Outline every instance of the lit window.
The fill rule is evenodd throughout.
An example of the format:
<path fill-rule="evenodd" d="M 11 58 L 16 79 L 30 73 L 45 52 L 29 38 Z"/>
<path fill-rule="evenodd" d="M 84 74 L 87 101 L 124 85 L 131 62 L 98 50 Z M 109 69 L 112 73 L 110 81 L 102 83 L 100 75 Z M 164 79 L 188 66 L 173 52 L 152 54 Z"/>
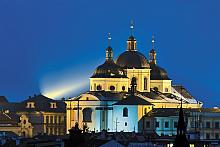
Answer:
<path fill-rule="evenodd" d="M 144 81 L 144 90 L 147 90 L 147 78 L 145 76 Z"/>
<path fill-rule="evenodd" d="M 57 106 L 55 102 L 51 102 L 50 104 L 50 108 L 57 108 Z"/>
<path fill-rule="evenodd" d="M 123 108 L 123 117 L 128 117 L 128 110 L 125 106 L 125 108 Z"/>
<path fill-rule="evenodd" d="M 35 103 L 33 102 L 27 102 L 27 104 L 26 108 L 35 108 Z"/>

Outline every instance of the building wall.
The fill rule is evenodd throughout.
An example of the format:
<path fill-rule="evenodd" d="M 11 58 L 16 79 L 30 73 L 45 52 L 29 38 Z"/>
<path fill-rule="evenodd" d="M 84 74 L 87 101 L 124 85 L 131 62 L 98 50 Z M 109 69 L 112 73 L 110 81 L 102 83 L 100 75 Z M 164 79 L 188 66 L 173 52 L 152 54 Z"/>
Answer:
<path fill-rule="evenodd" d="M 159 89 L 157 90 L 163 93 L 172 93 L 171 85 L 172 81 L 173 80 L 151 80 L 150 83 L 150 88 L 155 88 L 155 87 Z"/>
<path fill-rule="evenodd" d="M 136 78 L 137 82 L 137 90 L 141 92 L 150 92 L 150 69 L 126 69 L 127 75 L 127 76 L 129 79 L 129 89 L 130 87 L 131 80 L 134 76 Z M 144 80 L 145 76 L 147 79 L 147 88 L 145 91 L 144 86 Z"/>
<path fill-rule="evenodd" d="M 127 132 L 131 132 L 133 131 L 138 132 L 138 106 L 136 105 L 114 105 L 113 108 L 114 112 L 113 110 L 113 130 L 116 131 L 116 127 L 118 132 L 122 131 Z M 123 114 L 123 109 L 126 108 L 128 109 L 128 117 L 124 117 Z M 127 124 L 127 125 L 125 124 L 126 122 Z"/>
<path fill-rule="evenodd" d="M 102 89 L 100 90 L 111 91 L 115 91 L 120 92 L 124 91 L 126 92 L 128 91 L 129 79 L 127 78 L 90 78 L 90 91 L 100 91 L 97 88 L 98 85 L 100 85 Z M 114 86 L 115 88 L 115 90 L 111 90 L 110 87 L 110 86 Z M 123 90 L 122 86 L 123 87 L 124 85 L 125 89 Z"/>
<path fill-rule="evenodd" d="M 74 123 L 79 123 L 79 127 L 83 129 L 83 125 L 86 125 L 88 128 L 88 130 L 93 131 L 99 132 L 104 129 L 109 131 L 113 131 L 112 123 L 113 123 L 112 119 L 113 111 L 112 104 L 116 102 L 117 101 L 99 101 L 95 96 L 88 94 L 83 94 L 79 100 L 80 101 L 66 101 L 67 115 L 67 119 L 66 126 L 67 124 L 66 132 L 69 133 L 68 130 L 74 126 L 76 124 Z M 92 110 L 91 119 L 93 121 L 89 122 L 84 122 L 83 119 L 83 111 L 85 108 L 89 108 Z M 79 111 L 78 109 L 78 104 L 79 106 Z M 78 119 L 79 117 L 79 121 Z"/>
<path fill-rule="evenodd" d="M 15 125 L 13 126 L 0 126 L 0 131 L 9 131 L 13 132 L 18 135 L 21 136 L 21 127 L 19 125 Z"/>

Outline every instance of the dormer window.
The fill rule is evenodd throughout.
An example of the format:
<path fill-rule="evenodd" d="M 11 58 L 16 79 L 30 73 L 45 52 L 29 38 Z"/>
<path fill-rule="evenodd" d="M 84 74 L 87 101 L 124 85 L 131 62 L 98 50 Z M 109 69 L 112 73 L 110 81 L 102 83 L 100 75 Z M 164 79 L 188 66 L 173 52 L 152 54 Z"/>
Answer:
<path fill-rule="evenodd" d="M 35 103 L 33 102 L 27 102 L 27 104 L 26 108 L 35 108 Z"/>
<path fill-rule="evenodd" d="M 50 108 L 57 108 L 57 106 L 55 102 L 51 102 L 50 104 Z"/>

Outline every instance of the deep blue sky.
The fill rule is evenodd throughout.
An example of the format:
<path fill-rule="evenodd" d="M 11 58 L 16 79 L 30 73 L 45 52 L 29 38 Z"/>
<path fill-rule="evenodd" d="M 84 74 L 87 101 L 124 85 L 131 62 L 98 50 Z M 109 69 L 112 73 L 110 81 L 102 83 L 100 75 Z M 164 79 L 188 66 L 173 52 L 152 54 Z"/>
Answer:
<path fill-rule="evenodd" d="M 107 33 L 111 31 L 112 37 L 112 46 L 114 50 L 115 58 L 126 49 L 126 40 L 129 35 L 129 23 L 132 18 L 135 22 L 135 29 L 134 33 L 137 40 L 137 45 L 139 50 L 148 57 L 148 53 L 151 48 L 151 39 L 152 33 L 155 33 L 156 39 L 156 48 L 158 55 L 158 64 L 167 70 L 174 83 L 181 84 L 187 88 L 196 99 L 203 101 L 206 107 L 220 106 L 220 67 L 219 63 L 220 45 L 220 17 L 219 0 L 214 0 L 210 1 L 204 0 L 141 0 L 137 1 L 125 0 L 77 0 L 19 0 L 16 1 L 0 0 L 0 94 L 8 97 L 10 101 L 19 101 L 25 99 L 30 95 L 41 93 L 46 93 L 57 89 L 61 90 L 68 87 L 73 88 L 73 85 L 78 85 L 78 90 L 85 90 L 88 86 L 79 85 L 79 82 L 84 83 L 89 81 L 89 77 L 98 64 L 104 63 L 105 49 L 107 46 Z M 64 96 L 74 96 L 74 92 L 71 94 L 64 94 Z"/>

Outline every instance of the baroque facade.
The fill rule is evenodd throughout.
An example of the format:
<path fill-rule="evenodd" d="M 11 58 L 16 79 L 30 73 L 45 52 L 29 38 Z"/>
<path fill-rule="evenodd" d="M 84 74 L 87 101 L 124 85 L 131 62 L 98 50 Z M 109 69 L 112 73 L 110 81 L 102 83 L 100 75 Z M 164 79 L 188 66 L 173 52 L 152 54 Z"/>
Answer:
<path fill-rule="evenodd" d="M 109 43 L 109 45 L 106 50 L 106 58 L 105 62 L 96 68 L 93 74 L 90 78 L 90 90 L 75 97 L 70 98 L 66 100 L 67 131 L 77 123 L 79 123 L 80 127 L 87 126 L 88 130 L 98 132 L 102 130 L 107 130 L 112 132 L 119 131 L 132 132 L 130 131 L 140 132 L 142 128 L 144 120 L 143 119 L 145 115 L 153 109 L 158 108 L 180 108 L 180 101 L 182 98 L 182 108 L 202 108 L 202 103 L 195 99 L 183 86 L 177 85 L 173 85 L 165 69 L 160 67 L 157 62 L 157 54 L 154 45 L 155 41 L 153 37 L 152 41 L 153 47 L 149 52 L 149 61 L 145 55 L 138 51 L 137 46 L 137 42 L 133 34 L 134 25 L 131 25 L 131 35 L 128 37 L 126 50 L 118 56 L 118 57 L 115 61 L 113 57 L 113 50 Z M 134 90 L 132 95 L 132 80 L 133 82 Z M 110 42 L 111 37 L 109 36 L 109 42 Z"/>

